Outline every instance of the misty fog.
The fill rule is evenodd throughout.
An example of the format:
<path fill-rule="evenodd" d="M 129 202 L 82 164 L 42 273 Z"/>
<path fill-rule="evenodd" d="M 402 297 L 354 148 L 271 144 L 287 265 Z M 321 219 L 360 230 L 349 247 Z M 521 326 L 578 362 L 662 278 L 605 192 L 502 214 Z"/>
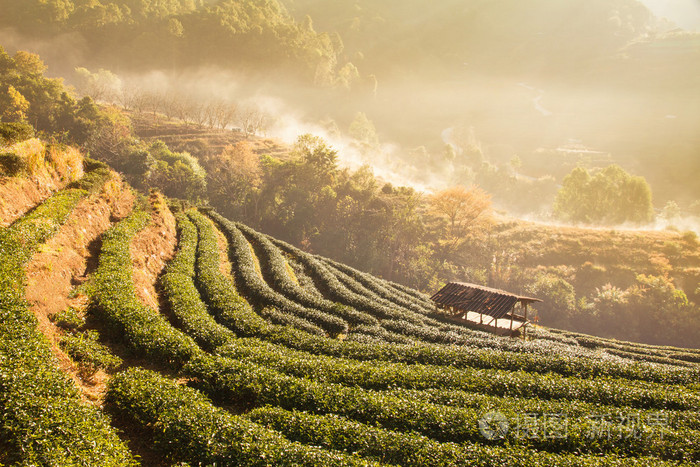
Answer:
<path fill-rule="evenodd" d="M 625 40 L 612 33 L 605 43 L 587 49 L 559 49 L 541 42 L 551 25 L 531 11 L 524 22 L 535 25 L 521 32 L 509 18 L 504 23 L 514 31 L 511 42 L 494 43 L 494 32 L 477 31 L 463 58 L 457 54 L 459 43 L 446 44 L 438 62 L 427 45 L 418 62 L 411 62 L 405 44 L 397 43 L 397 62 L 378 67 L 371 83 L 366 80 L 377 60 L 357 58 L 362 78 L 350 89 L 330 89 L 289 79 L 281 74 L 218 65 L 132 70 L 108 57 L 90 57 L 86 41 L 76 34 L 62 34 L 49 41 L 29 39 L 10 27 L 0 30 L 0 41 L 10 53 L 19 48 L 39 53 L 49 65 L 49 75 L 64 76 L 69 84 L 78 84 L 75 67 L 87 67 L 92 73 L 103 67 L 119 79 L 110 100 L 119 104 L 119 95 L 131 92 L 159 93 L 188 100 L 235 103 L 237 109 L 256 108 L 265 113 L 266 123 L 258 134 L 291 144 L 303 132 L 323 136 L 337 151 L 343 164 L 354 169 L 366 164 L 384 181 L 429 191 L 457 184 L 479 183 L 480 163 L 518 180 L 537 180 L 553 176 L 550 196 L 569 170 L 580 164 L 592 169 L 615 162 L 633 174 L 645 176 L 652 187 L 655 207 L 660 210 L 668 200 L 675 200 L 685 209 L 700 197 L 688 174 L 699 167 L 700 88 L 697 65 L 686 60 L 696 56 L 700 39 L 675 46 L 674 36 L 661 42 L 671 51 L 661 54 L 651 45 L 656 34 L 667 33 L 677 26 L 668 21 L 645 16 L 638 11 L 626 14 L 614 9 L 605 28 L 613 26 L 626 33 Z M 698 2 L 645 2 L 652 12 L 689 29 L 697 22 Z M 495 194 L 495 206 L 518 215 L 543 216 L 552 200 L 529 194 L 527 183 L 520 188 L 523 197 L 533 196 L 531 205 L 515 207 Z M 349 129 L 361 113 L 369 121 L 370 141 L 360 141 Z M 578 39 L 584 44 L 608 30 L 583 31 Z M 365 42 L 350 35 L 345 46 L 347 55 Z M 299 18 L 308 2 L 300 2 L 289 10 Z M 557 12 L 561 18 L 575 18 L 575 10 Z M 331 14 L 316 24 L 331 25 L 335 19 Z M 673 171 L 668 165 L 683 164 L 689 170 Z M 462 158 L 466 150 L 478 153 L 469 160 Z M 518 167 L 508 166 L 517 157 Z M 369 70 L 362 74 L 363 62 Z M 392 39 L 384 36 L 379 43 Z"/>

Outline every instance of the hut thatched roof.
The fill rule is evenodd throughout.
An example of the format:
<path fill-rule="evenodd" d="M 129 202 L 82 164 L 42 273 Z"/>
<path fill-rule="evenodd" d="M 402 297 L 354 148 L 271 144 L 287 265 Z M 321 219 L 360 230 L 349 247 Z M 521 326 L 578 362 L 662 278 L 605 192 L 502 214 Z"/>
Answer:
<path fill-rule="evenodd" d="M 541 302 L 542 300 L 530 297 L 516 295 L 505 291 L 482 286 L 476 284 L 456 282 L 451 282 L 434 294 L 431 298 L 438 306 L 445 307 L 449 307 L 462 312 L 466 312 L 471 311 L 488 315 L 498 319 L 503 317 L 512 311 L 517 302 L 526 303 Z"/>

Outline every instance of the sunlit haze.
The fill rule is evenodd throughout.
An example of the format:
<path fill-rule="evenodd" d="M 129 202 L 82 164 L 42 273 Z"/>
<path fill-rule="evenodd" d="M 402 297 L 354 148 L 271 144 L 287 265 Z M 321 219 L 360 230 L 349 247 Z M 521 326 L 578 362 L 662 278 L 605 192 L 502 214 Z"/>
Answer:
<path fill-rule="evenodd" d="M 666 17 L 685 29 L 694 30 L 700 30 L 700 0 L 639 0 L 643 3 L 655 14 L 660 17 Z"/>
<path fill-rule="evenodd" d="M 700 464 L 700 0 L 0 0 L 0 466 L 377 466 L 664 467 Z"/>

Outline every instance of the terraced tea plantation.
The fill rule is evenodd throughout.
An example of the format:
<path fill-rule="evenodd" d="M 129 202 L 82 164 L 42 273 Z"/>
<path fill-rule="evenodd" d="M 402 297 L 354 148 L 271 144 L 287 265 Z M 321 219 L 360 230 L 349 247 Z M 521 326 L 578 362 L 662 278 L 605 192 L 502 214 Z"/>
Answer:
<path fill-rule="evenodd" d="M 93 167 L 78 183 L 56 193 L 0 232 L 0 465 L 380 465 L 635 465 L 639 466 L 696 465 L 700 460 L 700 350 L 642 345 L 541 328 L 527 340 L 497 337 L 436 319 L 431 301 L 423 294 L 301 250 L 210 211 L 172 207 L 177 223 L 177 249 L 157 281 L 159 310 L 141 300 L 134 280 L 135 268 L 131 241 L 169 207 L 138 196 L 128 216 L 115 220 L 86 254 L 91 268 L 73 293 L 87 296 L 85 307 L 68 309 L 53 318 L 62 333 L 60 348 L 52 345 L 25 296 L 27 288 L 26 265 L 62 227 L 80 201 L 95 197 L 113 175 L 103 167 Z M 80 379 L 100 379 L 98 397 L 86 397 Z M 78 371 L 77 376 L 58 363 L 60 355 L 68 355 Z"/>

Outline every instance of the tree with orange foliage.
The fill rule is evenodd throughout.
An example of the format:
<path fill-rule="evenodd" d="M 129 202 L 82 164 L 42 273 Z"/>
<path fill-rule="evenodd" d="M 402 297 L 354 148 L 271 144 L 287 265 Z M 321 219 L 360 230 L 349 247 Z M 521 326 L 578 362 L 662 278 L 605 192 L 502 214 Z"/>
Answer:
<path fill-rule="evenodd" d="M 25 97 L 12 86 L 10 85 L 7 89 L 7 94 L 5 98 L 0 97 L 0 102 L 5 105 L 2 106 L 5 107 L 4 112 L 0 113 L 0 120 L 11 122 L 21 122 L 26 120 L 26 114 L 29 108 L 29 103 Z"/>
<path fill-rule="evenodd" d="M 475 186 L 469 188 L 459 185 L 438 192 L 430 196 L 430 210 L 436 216 L 447 221 L 447 237 L 451 240 L 458 240 L 463 238 L 471 232 L 475 233 L 487 229 L 491 223 L 491 196 L 480 188 Z"/>
<path fill-rule="evenodd" d="M 262 180 L 262 170 L 259 156 L 253 152 L 249 144 L 244 141 L 227 146 L 222 153 L 206 159 L 203 162 L 208 175 L 208 194 L 213 206 L 228 206 L 228 212 L 224 209 L 225 214 L 233 216 L 245 216 L 248 203 L 252 194 L 260 187 Z"/>
<path fill-rule="evenodd" d="M 428 212 L 439 222 L 435 229 L 436 237 L 433 247 L 435 262 L 432 277 L 446 262 L 454 264 L 467 261 L 464 255 L 468 255 L 467 249 L 461 248 L 469 241 L 489 230 L 492 224 L 491 215 L 491 200 L 490 195 L 480 188 L 473 186 L 469 188 L 459 185 L 434 193 L 429 197 Z"/>

